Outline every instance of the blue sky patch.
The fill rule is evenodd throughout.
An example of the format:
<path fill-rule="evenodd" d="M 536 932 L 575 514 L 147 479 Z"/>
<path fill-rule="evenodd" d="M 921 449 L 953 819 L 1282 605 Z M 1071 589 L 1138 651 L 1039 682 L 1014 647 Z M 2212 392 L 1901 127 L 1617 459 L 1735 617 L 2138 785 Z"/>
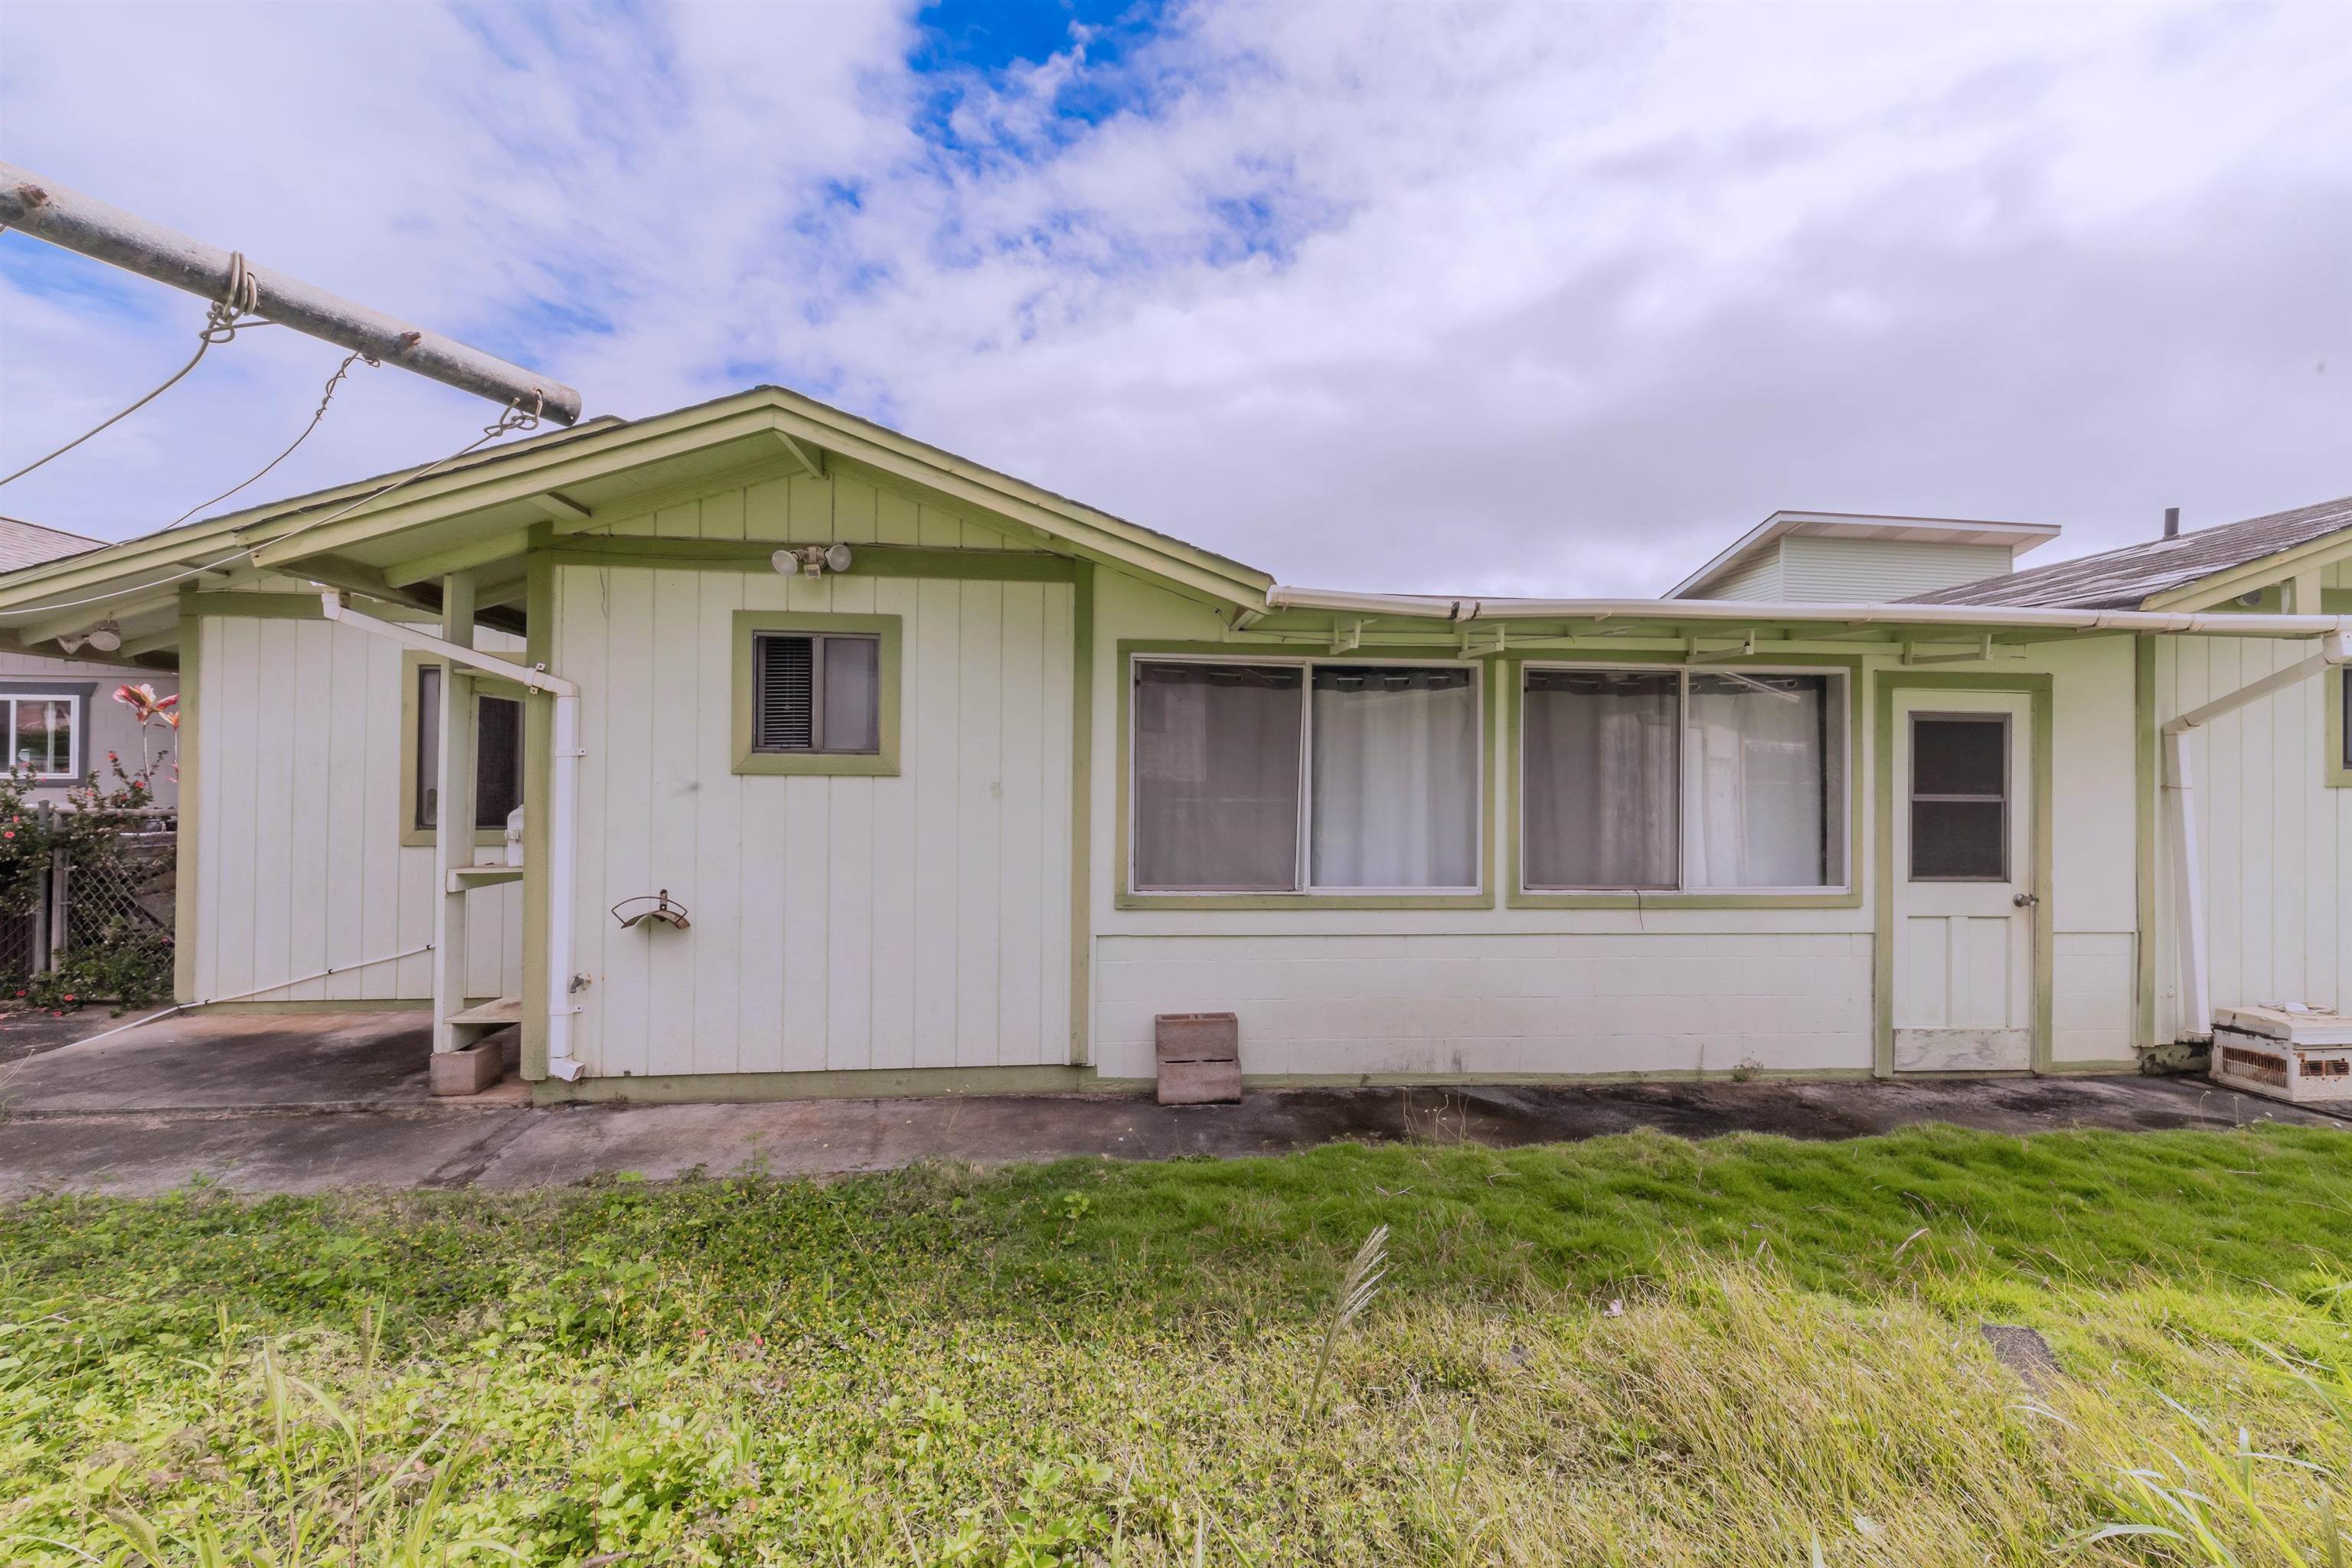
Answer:
<path fill-rule="evenodd" d="M 161 321 L 175 304 L 184 305 L 191 333 L 203 325 L 204 304 L 173 289 L 27 236 L 13 234 L 0 237 L 0 270 L 13 286 L 31 295 L 69 300 L 135 321 Z"/>

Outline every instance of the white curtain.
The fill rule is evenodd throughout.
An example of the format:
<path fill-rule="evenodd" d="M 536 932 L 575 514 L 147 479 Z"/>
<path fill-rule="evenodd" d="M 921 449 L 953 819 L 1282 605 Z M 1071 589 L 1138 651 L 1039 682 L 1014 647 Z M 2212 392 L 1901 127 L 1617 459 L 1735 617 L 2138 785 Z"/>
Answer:
<path fill-rule="evenodd" d="M 1144 662 L 1135 670 L 1132 825 L 1135 887 L 1165 891 L 1289 891 L 1297 887 L 1303 672 L 1297 668 Z"/>
<path fill-rule="evenodd" d="M 1476 681 L 1467 669 L 1417 667 L 1323 666 L 1314 670 L 1310 849 L 1311 884 L 1319 889 L 1460 889 L 1478 886 L 1478 705 Z"/>
<path fill-rule="evenodd" d="M 1522 710 L 1523 825 L 1524 875 L 1528 888 L 1570 889 L 1670 889 L 1675 886 L 1677 821 L 1677 716 L 1679 679 L 1674 672 L 1543 669 L 1528 669 Z"/>
<path fill-rule="evenodd" d="M 1685 833 L 1685 886 L 1803 888 L 1842 885 L 1844 879 L 1843 833 L 1843 723 L 1834 677 L 1811 675 L 1739 675 L 1695 672 L 1690 676 L 1685 756 L 1689 773 Z"/>

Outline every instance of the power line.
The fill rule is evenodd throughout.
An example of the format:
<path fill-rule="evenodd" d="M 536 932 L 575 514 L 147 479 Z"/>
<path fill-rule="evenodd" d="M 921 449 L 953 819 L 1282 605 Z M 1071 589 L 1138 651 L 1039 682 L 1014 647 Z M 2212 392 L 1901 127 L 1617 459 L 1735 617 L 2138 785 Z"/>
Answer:
<path fill-rule="evenodd" d="M 354 351 L 346 357 L 325 384 L 321 399 L 310 420 L 290 444 L 255 474 L 228 489 L 192 507 L 156 532 L 166 531 L 194 515 L 243 490 L 268 474 L 301 445 L 320 423 L 340 385 L 354 363 L 363 359 L 373 367 L 380 363 Z"/>
<path fill-rule="evenodd" d="M 209 308 L 195 354 L 166 380 L 131 405 L 61 447 L 1 479 L 0 486 L 6 485 L 69 451 L 152 402 L 192 372 L 215 344 L 229 342 L 244 327 L 272 324 L 247 319 L 257 296 L 257 287 L 240 252 L 234 256 L 228 282 L 223 298 Z"/>
<path fill-rule="evenodd" d="M 432 464 L 408 473 L 341 508 L 265 542 L 239 548 L 212 561 L 174 574 L 124 588 L 82 598 L 0 611 L 0 616 L 35 616 L 98 604 L 142 594 L 205 574 L 237 560 L 250 558 L 265 546 L 282 543 L 339 519 L 398 489 L 426 477 L 479 447 L 510 432 L 534 430 L 541 421 L 539 412 L 511 407 L 469 443 Z"/>

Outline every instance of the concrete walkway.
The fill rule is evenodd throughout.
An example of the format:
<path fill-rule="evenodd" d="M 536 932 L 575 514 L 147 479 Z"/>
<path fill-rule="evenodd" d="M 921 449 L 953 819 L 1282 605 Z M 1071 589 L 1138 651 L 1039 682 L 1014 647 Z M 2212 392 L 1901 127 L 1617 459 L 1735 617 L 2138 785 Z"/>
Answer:
<path fill-rule="evenodd" d="M 433 1102 L 423 1091 L 425 1030 L 416 1014 L 247 1017 L 209 1015 L 51 1051 L 0 1069 L 0 1198 L 53 1190 L 145 1195 L 203 1180 L 247 1193 L 306 1193 L 335 1188 L 508 1188 L 563 1184 L 626 1171 L 658 1179 L 693 1173 L 819 1175 L 887 1169 L 930 1160 L 992 1163 L 1090 1155 L 1133 1159 L 1282 1152 L 1340 1140 L 1520 1144 L 1572 1140 L 1649 1126 L 1692 1138 L 1748 1131 L 1818 1139 L 1865 1136 L 1931 1121 L 2023 1134 L 2074 1126 L 2133 1130 L 2228 1128 L 2266 1119 L 2352 1130 L 2352 1124 L 2192 1080 L 2137 1078 L 1812 1083 L 1785 1081 L 1255 1091 L 1240 1106 L 1176 1109 L 1129 1096 L 1019 1096 L 691 1106 L 522 1108 L 510 1098 Z"/>

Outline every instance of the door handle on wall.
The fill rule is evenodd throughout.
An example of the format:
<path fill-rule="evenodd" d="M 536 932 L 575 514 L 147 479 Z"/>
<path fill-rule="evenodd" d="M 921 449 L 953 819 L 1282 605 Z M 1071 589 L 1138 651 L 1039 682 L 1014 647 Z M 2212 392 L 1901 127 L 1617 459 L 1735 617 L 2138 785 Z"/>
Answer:
<path fill-rule="evenodd" d="M 2012 897 L 2013 907 L 2027 908 L 2038 905 L 2041 900 L 2039 893 L 2030 892 L 2020 892 Z"/>

